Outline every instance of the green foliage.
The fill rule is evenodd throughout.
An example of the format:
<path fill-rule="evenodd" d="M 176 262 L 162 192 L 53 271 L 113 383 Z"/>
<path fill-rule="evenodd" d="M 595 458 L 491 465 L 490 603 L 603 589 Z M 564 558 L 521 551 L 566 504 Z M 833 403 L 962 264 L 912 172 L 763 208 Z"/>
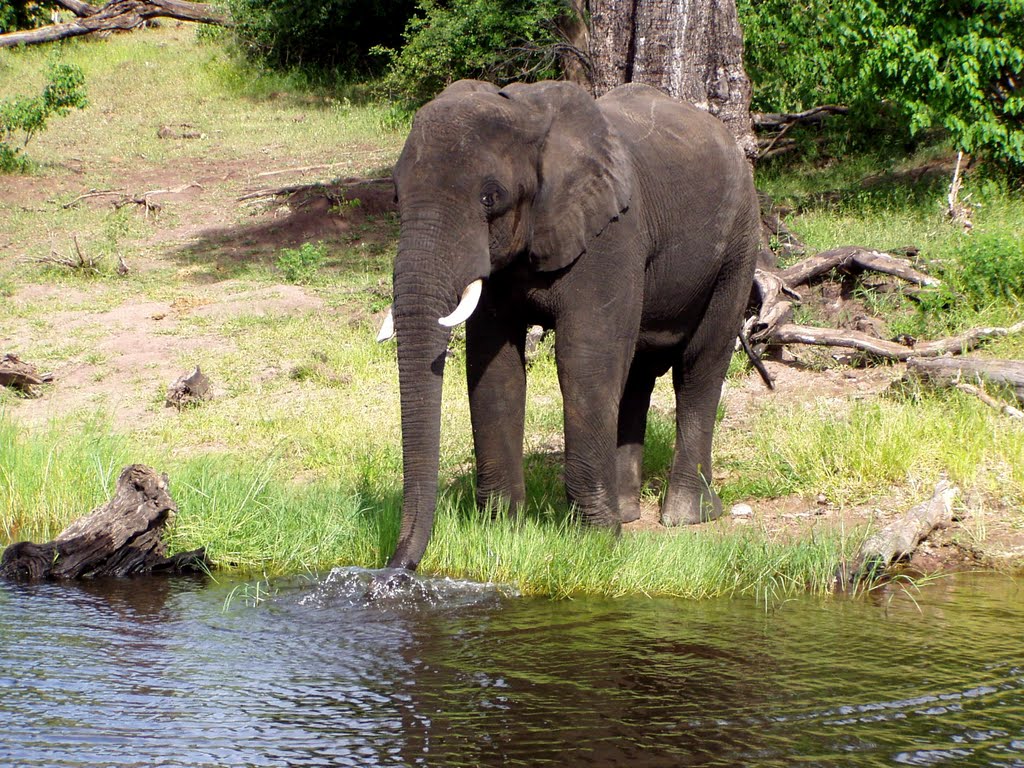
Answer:
<path fill-rule="evenodd" d="M 323 243 L 304 243 L 299 249 L 284 249 L 276 260 L 277 267 L 282 271 L 286 280 L 291 283 L 303 284 L 311 282 L 325 262 L 327 250 Z"/>
<path fill-rule="evenodd" d="M 45 2 L 30 2 L 26 0 L 0 0 L 0 33 L 4 33 L 18 30 L 35 28 L 50 23 L 50 13 L 54 6 Z"/>
<path fill-rule="evenodd" d="M 83 109 L 88 103 L 85 93 L 83 72 L 77 65 L 51 63 L 47 75 L 47 83 L 41 95 L 29 97 L 14 97 L 0 101 L 0 172 L 23 171 L 28 164 L 21 151 L 36 134 L 44 129 L 49 119 L 54 116 L 65 116 L 72 109 Z M 18 139 L 19 146 L 13 146 Z"/>
<path fill-rule="evenodd" d="M 1024 167 L 1024 0 L 960 0 L 951 3 L 934 0 L 855 0 L 846 4 L 827 0 L 811 0 L 795 5 L 778 0 L 739 0 L 738 6 L 745 35 L 747 69 L 754 83 L 754 109 L 777 111 L 799 110 L 823 103 L 848 103 L 862 127 L 876 128 L 886 120 L 908 139 L 936 127 L 948 131 L 958 149 L 986 154 L 998 160 Z"/>
<path fill-rule="evenodd" d="M 377 49 L 390 57 L 391 67 L 385 81 L 385 88 L 408 109 L 413 109 L 431 98 L 449 84 L 461 78 L 482 79 L 502 84 L 515 80 L 538 80 L 556 77 L 558 72 L 554 46 L 560 40 L 556 21 L 568 11 L 564 0 L 530 0 L 523 2 L 508 0 L 419 0 L 417 6 L 419 13 L 410 20 L 405 31 L 405 45 L 400 49 Z"/>
<path fill-rule="evenodd" d="M 235 23 L 234 32 L 239 43 L 249 56 L 276 68 L 286 69 L 295 68 L 324 71 L 347 70 L 372 71 L 375 63 L 369 52 L 374 45 L 392 46 L 400 43 L 402 30 L 413 9 L 412 0 L 373 0 L 367 3 L 356 0 L 228 0 L 228 5 Z"/>

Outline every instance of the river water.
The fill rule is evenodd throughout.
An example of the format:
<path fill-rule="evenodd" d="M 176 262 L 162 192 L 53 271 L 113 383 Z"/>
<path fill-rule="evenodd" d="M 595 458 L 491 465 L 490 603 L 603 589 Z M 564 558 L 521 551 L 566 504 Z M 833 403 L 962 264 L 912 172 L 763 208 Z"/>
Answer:
<path fill-rule="evenodd" d="M 731 766 L 1024 766 L 1024 581 L 995 576 L 956 576 L 931 583 L 911 594 L 894 588 L 865 598 L 797 599 L 766 606 L 750 600 L 586 599 L 556 601 L 519 597 L 497 587 L 419 580 L 367 602 L 368 572 L 340 569 L 326 576 L 251 583 L 153 579 L 115 583 L 0 585 L 0 765 L 5 766 Z"/>

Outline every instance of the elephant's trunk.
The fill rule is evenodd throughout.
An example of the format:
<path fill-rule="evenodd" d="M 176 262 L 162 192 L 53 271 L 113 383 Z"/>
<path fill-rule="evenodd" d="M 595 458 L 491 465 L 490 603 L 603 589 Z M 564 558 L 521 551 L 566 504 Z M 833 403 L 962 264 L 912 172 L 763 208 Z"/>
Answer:
<path fill-rule="evenodd" d="M 437 321 L 452 310 L 452 292 L 448 285 L 439 285 L 435 259 L 433 271 L 408 266 L 408 254 L 402 254 L 403 269 L 395 274 L 394 324 L 397 338 L 402 430 L 403 470 L 403 500 L 401 528 L 396 549 L 387 566 L 414 570 L 422 558 L 431 534 L 437 495 L 439 464 L 440 422 L 443 376 L 450 330 Z"/>

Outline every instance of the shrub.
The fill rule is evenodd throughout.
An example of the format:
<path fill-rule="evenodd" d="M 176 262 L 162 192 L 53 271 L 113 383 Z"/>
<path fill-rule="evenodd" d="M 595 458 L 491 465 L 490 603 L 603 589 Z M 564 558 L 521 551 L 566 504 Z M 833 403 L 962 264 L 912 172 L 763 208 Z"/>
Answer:
<path fill-rule="evenodd" d="M 299 249 L 284 249 L 278 257 L 276 263 L 278 267 L 283 273 L 286 280 L 291 283 L 302 284 L 311 282 L 325 262 L 327 249 L 323 243 L 304 243 Z"/>
<path fill-rule="evenodd" d="M 944 4 L 930 0 L 853 0 L 847 3 L 817 0 L 794 4 L 779 0 L 737 0 L 745 36 L 745 61 L 754 86 L 754 108 L 769 111 L 794 111 L 825 103 L 847 103 L 863 127 L 876 128 L 884 124 L 909 138 L 935 127 L 947 131 L 958 149 L 986 154 L 998 160 L 1024 167 L 1024 0 L 961 0 Z"/>
<path fill-rule="evenodd" d="M 405 44 L 401 49 L 378 49 L 390 58 L 391 65 L 384 87 L 408 109 L 413 109 L 431 98 L 450 83 L 463 78 L 475 78 L 502 84 L 516 80 L 538 80 L 556 77 L 558 73 L 556 46 L 561 38 L 556 25 L 569 8 L 563 0 L 419 0 L 417 5 L 419 13 L 409 21 L 404 34 Z"/>
<path fill-rule="evenodd" d="M 281 69 L 300 68 L 323 71 L 347 70 L 368 72 L 381 67 L 384 62 L 369 55 L 371 47 L 397 45 L 401 40 L 402 31 L 413 10 L 413 0 L 372 0 L 368 3 L 357 0 L 226 0 L 235 23 L 234 33 L 243 50 L 252 58 Z"/>
<path fill-rule="evenodd" d="M 48 70 L 47 83 L 41 95 L 30 97 L 17 97 L 0 100 L 0 172 L 25 171 L 28 162 L 21 151 L 36 134 L 45 128 L 50 117 L 66 115 L 71 109 L 81 109 L 88 105 L 84 87 L 84 76 L 81 69 L 75 65 L 51 63 Z"/>

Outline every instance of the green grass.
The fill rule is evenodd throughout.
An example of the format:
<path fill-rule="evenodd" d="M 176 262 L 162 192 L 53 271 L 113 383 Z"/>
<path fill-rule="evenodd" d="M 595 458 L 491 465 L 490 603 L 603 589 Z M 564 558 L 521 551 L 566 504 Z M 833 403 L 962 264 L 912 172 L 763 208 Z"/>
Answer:
<path fill-rule="evenodd" d="M 78 515 L 110 498 L 119 469 L 130 461 L 147 461 L 171 476 L 171 492 L 181 509 L 171 528 L 170 545 L 176 551 L 203 546 L 218 566 L 268 574 L 323 570 L 339 564 L 380 567 L 392 549 L 398 533 L 401 500 L 394 469 L 365 459 L 358 480 L 323 480 L 302 484 L 286 478 L 275 455 L 260 464 L 222 455 L 180 459 L 161 449 L 136 447 L 122 437 L 110 435 L 100 421 L 82 425 L 58 424 L 31 436 L 0 415 L 0 532 L 6 540 L 47 540 Z M 439 506 L 434 537 L 420 571 L 512 585 L 523 593 L 565 597 L 587 594 L 614 596 L 636 593 L 693 597 L 732 595 L 780 596 L 805 591 L 827 592 L 841 557 L 857 544 L 856 536 L 835 532 L 807 541 L 774 540 L 763 530 L 735 533 L 722 528 L 673 534 L 631 533 L 617 539 L 607 533 L 582 529 L 562 510 L 547 508 L 517 523 L 479 513 L 465 495 L 448 493 Z"/>

